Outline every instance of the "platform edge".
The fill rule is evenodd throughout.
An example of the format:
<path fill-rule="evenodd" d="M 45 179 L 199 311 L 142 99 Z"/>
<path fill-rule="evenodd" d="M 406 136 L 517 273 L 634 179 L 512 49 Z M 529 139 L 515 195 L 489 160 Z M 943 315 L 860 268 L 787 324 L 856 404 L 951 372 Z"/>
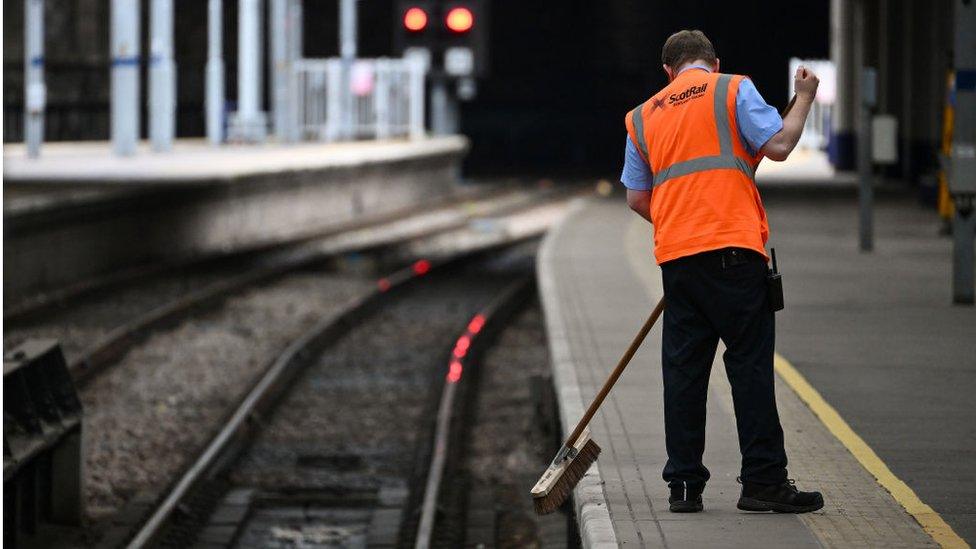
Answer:
<path fill-rule="evenodd" d="M 578 198 L 573 201 L 564 217 L 544 238 L 537 260 L 537 266 L 539 293 L 545 320 L 547 342 L 550 350 L 554 386 L 557 396 L 561 424 L 564 432 L 570 432 L 578 418 L 582 416 L 584 408 L 583 397 L 576 374 L 565 325 L 561 313 L 561 307 L 552 266 L 554 243 L 559 237 L 563 229 L 583 207 L 586 199 Z M 597 461 L 587 472 L 574 490 L 574 508 L 584 549 L 598 549 L 619 547 L 603 488 L 604 484 Z"/>

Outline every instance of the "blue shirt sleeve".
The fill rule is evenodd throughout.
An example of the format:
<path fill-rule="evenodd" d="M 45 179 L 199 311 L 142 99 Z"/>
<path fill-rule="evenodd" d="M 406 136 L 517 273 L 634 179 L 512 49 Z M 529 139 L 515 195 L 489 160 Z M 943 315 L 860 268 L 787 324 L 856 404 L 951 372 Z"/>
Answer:
<path fill-rule="evenodd" d="M 626 136 L 625 156 L 623 169 L 620 180 L 627 189 L 639 191 L 648 191 L 652 189 L 653 185 L 653 176 L 649 166 L 640 155 L 632 140 Z"/>
<path fill-rule="evenodd" d="M 744 78 L 739 85 L 736 97 L 736 120 L 740 134 L 751 154 L 756 154 L 769 139 L 783 128 L 782 119 L 776 109 L 766 103 L 750 79 Z"/>

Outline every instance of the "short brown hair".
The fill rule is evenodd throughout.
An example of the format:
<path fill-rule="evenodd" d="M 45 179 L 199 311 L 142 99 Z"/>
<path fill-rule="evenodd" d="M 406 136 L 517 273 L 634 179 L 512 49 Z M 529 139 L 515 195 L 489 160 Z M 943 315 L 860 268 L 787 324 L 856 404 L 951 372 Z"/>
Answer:
<path fill-rule="evenodd" d="M 716 54 L 712 44 L 701 30 L 682 30 L 671 35 L 666 41 L 662 49 L 662 63 L 677 70 L 682 64 L 700 59 L 712 64 L 716 63 Z"/>

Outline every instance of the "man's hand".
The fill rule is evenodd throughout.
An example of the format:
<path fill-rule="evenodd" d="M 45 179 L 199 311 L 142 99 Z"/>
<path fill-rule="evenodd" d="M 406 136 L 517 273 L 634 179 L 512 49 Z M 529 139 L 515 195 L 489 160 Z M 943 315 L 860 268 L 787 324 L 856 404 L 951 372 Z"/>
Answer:
<path fill-rule="evenodd" d="M 802 133 L 804 124 L 817 92 L 819 80 L 815 74 L 801 65 L 796 71 L 794 85 L 797 101 L 785 116 L 783 120 L 783 128 L 766 142 L 761 149 L 761 153 L 772 160 L 777 161 L 785 160 L 796 146 Z"/>
<path fill-rule="evenodd" d="M 812 102 L 816 95 L 819 82 L 818 78 L 812 71 L 801 65 L 797 69 L 794 80 L 794 87 L 796 95 L 800 98 Z"/>
<path fill-rule="evenodd" d="M 649 222 L 652 222 L 650 214 L 651 191 L 640 191 L 628 189 L 627 192 L 627 200 L 628 206 L 642 217 Z"/>

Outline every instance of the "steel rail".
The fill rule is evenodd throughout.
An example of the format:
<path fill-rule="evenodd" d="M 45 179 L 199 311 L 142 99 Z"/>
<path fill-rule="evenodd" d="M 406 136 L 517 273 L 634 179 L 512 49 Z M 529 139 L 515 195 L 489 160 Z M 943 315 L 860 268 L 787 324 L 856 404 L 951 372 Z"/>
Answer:
<path fill-rule="evenodd" d="M 454 419 L 455 401 L 459 384 L 463 379 L 464 366 L 472 367 L 476 366 L 485 350 L 489 347 L 491 342 L 525 301 L 534 284 L 534 276 L 526 276 L 509 285 L 500 295 L 471 319 L 463 333 L 459 337 L 448 363 L 448 367 L 438 409 L 431 463 L 427 475 L 419 525 L 414 549 L 429 549 L 436 524 L 436 513 L 441 484 L 445 470 L 450 443 L 451 424 Z"/>
<path fill-rule="evenodd" d="M 191 491 L 205 479 L 212 478 L 230 461 L 229 457 L 242 447 L 251 432 L 258 429 L 262 418 L 274 407 L 300 372 L 318 354 L 376 307 L 393 292 L 404 287 L 433 272 L 453 266 L 481 255 L 529 241 L 540 235 L 533 234 L 490 246 L 468 250 L 435 262 L 421 260 L 377 281 L 377 286 L 373 291 L 350 302 L 340 311 L 322 319 L 290 344 L 274 362 L 247 394 L 224 425 L 194 461 L 175 482 L 164 498 L 127 544 L 129 548 L 150 547 L 159 537 L 172 515 Z"/>
<path fill-rule="evenodd" d="M 525 204 L 511 204 L 481 212 L 463 211 L 437 226 L 403 234 L 395 238 L 358 244 L 324 246 L 312 244 L 282 259 L 277 263 L 256 268 L 231 278 L 215 282 L 201 289 L 159 306 L 113 329 L 69 363 L 69 369 L 79 386 L 84 387 L 119 358 L 149 330 L 163 326 L 198 308 L 215 303 L 248 287 L 269 281 L 343 253 L 402 245 L 414 241 L 452 232 L 465 227 L 476 217 L 486 215 L 503 215 L 535 208 L 545 203 L 565 198 L 562 193 L 542 193 L 537 201 L 531 199 Z M 357 230 L 378 230 L 392 222 L 388 222 L 346 231 L 351 234 Z M 458 208 L 466 208 L 462 203 Z"/>

